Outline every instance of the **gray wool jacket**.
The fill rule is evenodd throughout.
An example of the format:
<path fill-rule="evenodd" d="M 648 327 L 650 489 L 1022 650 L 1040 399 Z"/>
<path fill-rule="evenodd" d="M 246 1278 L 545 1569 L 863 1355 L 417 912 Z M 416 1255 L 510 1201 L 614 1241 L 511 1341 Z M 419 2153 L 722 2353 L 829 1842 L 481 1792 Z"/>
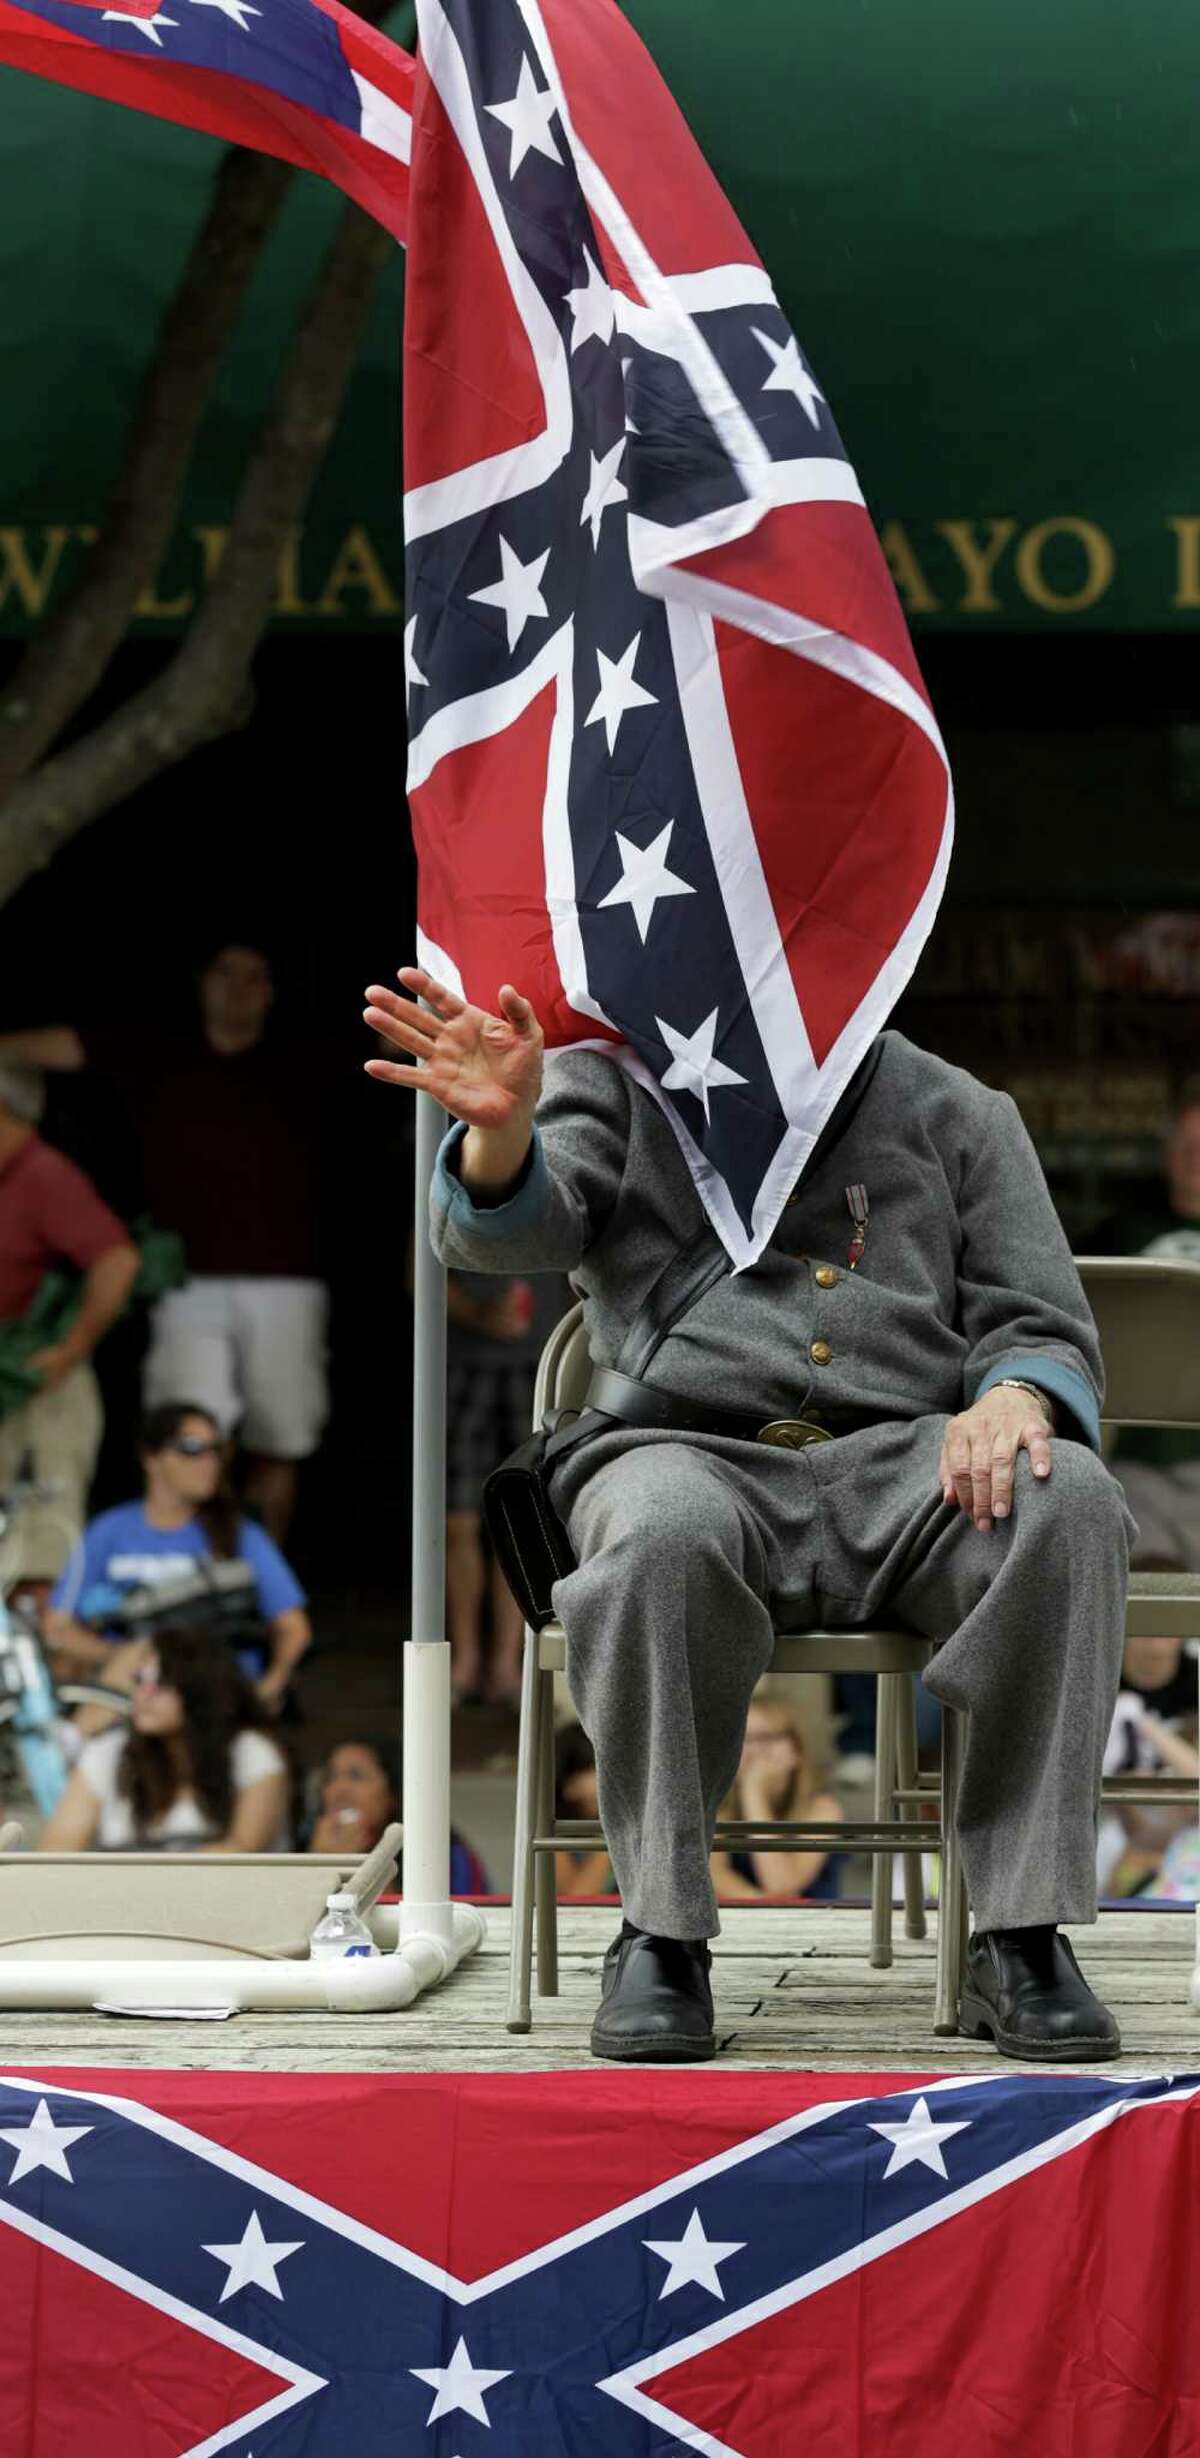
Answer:
<path fill-rule="evenodd" d="M 1036 1383 L 1057 1402 L 1060 1430 L 1098 1448 L 1102 1371 L 1096 1330 L 1036 1155 L 1012 1100 L 888 1030 L 875 1046 L 878 1061 L 844 1127 L 819 1145 L 765 1252 L 753 1266 L 718 1280 L 661 1344 L 645 1379 L 687 1397 L 771 1417 L 842 1405 L 904 1420 L 961 1409 L 1006 1375 Z M 516 1189 L 499 1205 L 474 1204 L 457 1174 L 464 1127 L 454 1126 L 441 1148 L 431 1196 L 431 1233 L 436 1253 L 452 1267 L 503 1272 L 565 1271 L 583 1300 L 593 1361 L 612 1366 L 643 1299 L 675 1252 L 713 1234 L 672 1130 L 652 1097 L 603 1053 L 569 1049 L 549 1056 L 530 1157 Z M 845 1190 L 856 1182 L 867 1187 L 870 1223 L 861 1263 L 848 1269 L 852 1223 Z"/>

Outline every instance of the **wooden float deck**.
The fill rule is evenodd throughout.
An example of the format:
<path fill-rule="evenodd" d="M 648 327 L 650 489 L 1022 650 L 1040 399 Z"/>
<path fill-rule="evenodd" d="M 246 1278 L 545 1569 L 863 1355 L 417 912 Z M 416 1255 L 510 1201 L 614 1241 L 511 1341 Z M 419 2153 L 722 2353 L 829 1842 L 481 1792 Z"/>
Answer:
<path fill-rule="evenodd" d="M 597 1998 L 600 1962 L 615 1925 L 613 1909 L 564 1907 L 560 1919 L 560 1995 L 534 2000 L 534 2028 L 523 2036 L 505 2030 L 509 1912 L 489 1908 L 486 1943 L 444 1984 L 399 2013 L 345 2019 L 324 2014 L 240 2015 L 222 2023 L 126 2019 L 79 2013 L 0 2014 L 0 2059 L 10 2065 L 255 2069 L 266 2071 L 524 2072 L 589 2066 L 588 2029 Z M 932 2030 L 933 1942 L 897 1939 L 892 1969 L 873 1971 L 868 1960 L 869 1914 L 857 1906 L 727 1911 L 713 1967 L 722 2065 L 730 2069 L 883 2070 L 916 2073 L 995 2070 L 995 2054 L 987 2043 L 936 2037 Z M 1125 2041 L 1125 2072 L 1200 2071 L 1200 2017 L 1188 2004 L 1197 1930 L 1186 1912 L 1105 1912 L 1096 1928 L 1074 1933 L 1076 1949 L 1091 1982 L 1117 2014 Z"/>

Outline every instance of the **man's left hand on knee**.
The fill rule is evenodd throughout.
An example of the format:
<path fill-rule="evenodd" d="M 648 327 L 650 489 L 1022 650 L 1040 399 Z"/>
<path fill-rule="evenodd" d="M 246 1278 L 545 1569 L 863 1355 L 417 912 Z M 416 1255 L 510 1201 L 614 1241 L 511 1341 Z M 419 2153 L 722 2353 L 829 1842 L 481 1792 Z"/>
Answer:
<path fill-rule="evenodd" d="M 1026 1390 L 999 1384 L 982 1395 L 970 1408 L 949 1419 L 938 1467 L 944 1502 L 959 1504 L 982 1532 L 991 1531 L 994 1520 L 1006 1518 L 1011 1512 L 1016 1458 L 1022 1449 L 1028 1451 L 1035 1476 L 1045 1478 L 1051 1474 L 1050 1405 Z"/>

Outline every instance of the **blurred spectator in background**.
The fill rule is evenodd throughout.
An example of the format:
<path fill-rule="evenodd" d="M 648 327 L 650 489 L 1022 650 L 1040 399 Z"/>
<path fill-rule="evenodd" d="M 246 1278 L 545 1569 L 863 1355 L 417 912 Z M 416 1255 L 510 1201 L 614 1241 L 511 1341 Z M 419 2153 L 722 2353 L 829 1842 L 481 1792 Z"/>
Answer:
<path fill-rule="evenodd" d="M 1131 1558 L 1136 1568 L 1147 1568 L 1151 1556 L 1191 1570 L 1200 1570 L 1200 1435 L 1157 1428 L 1121 1428 L 1109 1462 L 1121 1482 L 1139 1527 Z M 1200 1263 L 1200 1080 L 1193 1080 L 1184 1089 L 1164 1151 L 1162 1194 L 1141 1208 L 1111 1216 L 1088 1242 L 1088 1251 L 1116 1254 L 1143 1254 Z"/>
<path fill-rule="evenodd" d="M 1198 1669 L 1196 1656 L 1179 1638 L 1130 1638 L 1124 1650 L 1122 1681 L 1104 1760 L 1105 1777 L 1154 1773 L 1195 1784 L 1200 1778 L 1200 1753 L 1197 1749 Z M 1103 1805 L 1097 1841 L 1097 1878 L 1100 1894 L 1122 1896 L 1157 1892 L 1160 1870 L 1170 1846 L 1196 1825 L 1196 1804 L 1170 1806 L 1139 1802 Z M 1169 1569 L 1179 1565 L 1156 1560 L 1145 1567 Z"/>
<path fill-rule="evenodd" d="M 530 1435 L 537 1361 L 547 1338 L 569 1303 L 569 1292 L 558 1275 L 541 1275 L 538 1281 L 498 1281 L 493 1274 L 451 1273 L 448 1282 L 447 1467 L 447 1614 L 455 1704 L 488 1702 L 517 1708 L 520 1696 L 523 1625 L 521 1612 L 498 1569 L 485 1555 L 481 1510 L 482 1487 L 492 1468 Z M 490 1646 L 484 1671 L 485 1639 L 490 1626 Z"/>
<path fill-rule="evenodd" d="M 329 1753 L 319 1776 L 319 1810 L 308 1844 L 309 1851 L 365 1855 L 376 1845 L 387 1826 L 399 1818 L 400 1802 L 396 1745 L 374 1738 L 345 1740 Z M 478 1856 L 460 1836 L 451 1831 L 450 1894 L 489 1894 L 493 1889 Z"/>
<path fill-rule="evenodd" d="M 174 1033 L 156 1020 L 115 1028 L 48 1027 L 0 1037 L 0 1053 L 57 1070 L 93 1067 L 123 1090 L 139 1124 L 146 1198 L 155 1221 L 183 1235 L 190 1279 L 156 1307 L 143 1393 L 148 1405 L 187 1390 L 210 1411 L 226 1434 L 236 1429 L 245 1457 L 245 1496 L 279 1543 L 287 1532 L 295 1501 L 298 1464 L 316 1450 L 328 1411 L 326 1360 L 327 1294 L 318 1257 L 323 1121 L 334 1080 L 329 1050 L 275 1035 L 268 1029 L 277 995 L 271 960 L 260 943 L 229 937 L 208 952 L 198 971 L 199 1015 L 192 1029 Z"/>
<path fill-rule="evenodd" d="M 87 1742 L 42 1838 L 42 1850 L 129 1849 L 260 1851 L 287 1848 L 288 1765 L 276 1741 L 264 1731 L 265 1713 L 230 1656 L 214 1649 L 206 1632 L 181 1629 L 161 1632 L 136 1669 L 130 1730 L 123 1725 Z"/>
<path fill-rule="evenodd" d="M 39 1071 L 10 1061 L 0 1063 L 0 1491 L 27 1473 L 35 1483 L 58 1489 L 44 1505 L 34 1504 L 21 1516 L 21 1572 L 32 1586 L 55 1579 L 83 1520 L 103 1427 L 100 1393 L 90 1362 L 95 1347 L 123 1310 L 138 1274 L 139 1255 L 124 1226 L 77 1167 L 36 1133 L 44 1093 Z"/>
<path fill-rule="evenodd" d="M 205 1410 L 178 1399 L 147 1411 L 141 1431 L 142 1499 L 117 1506 L 92 1520 L 58 1581 L 45 1616 L 45 1635 L 58 1676 L 103 1667 L 104 1682 L 127 1688 L 138 1662 L 138 1641 L 129 1641 L 121 1619 L 123 1600 L 191 1579 L 208 1563 L 242 1561 L 251 1575 L 247 1600 L 254 1620 L 264 1626 L 237 1640 L 237 1667 L 254 1681 L 260 1706 L 275 1713 L 312 1636 L 304 1592 L 274 1542 L 256 1522 L 243 1518 L 223 1481 L 223 1445 L 216 1419 Z M 208 1628 L 209 1652 L 230 1653 L 223 1636 Z"/>
<path fill-rule="evenodd" d="M 837 1798 L 820 1787 L 810 1740 L 799 1714 L 784 1700 L 766 1695 L 751 1699 L 738 1775 L 720 1814 L 739 1821 L 813 1820 L 827 1825 L 841 1822 L 842 1811 Z M 842 1854 L 803 1848 L 765 1852 L 737 1851 L 712 1855 L 713 1884 L 719 1897 L 737 1900 L 772 1894 L 829 1900 L 838 1894 Z"/>
<path fill-rule="evenodd" d="M 557 1820 L 597 1819 L 599 1811 L 594 1747 L 581 1724 L 574 1721 L 560 1727 L 555 1736 L 555 1812 Z M 556 1890 L 560 1897 L 616 1895 L 616 1883 L 605 1846 L 561 1849 L 555 1856 Z"/>

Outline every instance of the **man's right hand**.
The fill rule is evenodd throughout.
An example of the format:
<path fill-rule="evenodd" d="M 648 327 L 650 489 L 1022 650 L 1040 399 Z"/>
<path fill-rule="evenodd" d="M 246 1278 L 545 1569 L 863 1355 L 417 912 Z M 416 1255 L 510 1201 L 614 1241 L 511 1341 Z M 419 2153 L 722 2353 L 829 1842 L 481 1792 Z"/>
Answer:
<path fill-rule="evenodd" d="M 368 988 L 364 1022 L 394 1049 L 410 1054 L 416 1065 L 375 1058 L 366 1062 L 366 1072 L 377 1080 L 428 1092 L 470 1129 L 463 1155 L 463 1182 L 497 1190 L 517 1175 L 527 1151 L 542 1078 L 544 1039 L 532 1007 L 510 984 L 499 989 L 499 1017 L 463 1001 L 421 968 L 405 966 L 397 975 L 408 996 L 400 996 L 377 984 Z"/>

